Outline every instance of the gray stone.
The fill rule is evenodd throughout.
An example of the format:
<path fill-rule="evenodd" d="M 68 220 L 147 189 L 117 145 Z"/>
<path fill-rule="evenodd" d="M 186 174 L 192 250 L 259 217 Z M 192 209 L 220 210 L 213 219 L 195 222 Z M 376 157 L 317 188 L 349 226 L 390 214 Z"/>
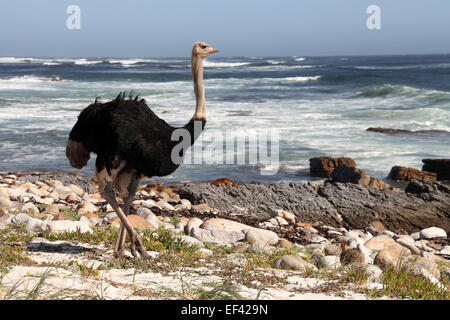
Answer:
<path fill-rule="evenodd" d="M 420 250 L 414 245 L 414 241 L 411 237 L 412 243 L 407 239 L 403 238 L 399 238 L 395 241 L 406 248 L 408 248 L 411 252 L 413 254 L 418 255 L 420 254 Z"/>
<path fill-rule="evenodd" d="M 106 221 L 110 221 L 117 217 L 118 217 L 116 213 L 114 212 L 110 212 L 106 214 L 104 218 Z"/>
<path fill-rule="evenodd" d="M 8 197 L 4 196 L 0 196 L 0 207 L 2 206 L 8 208 L 12 207 L 13 205 L 13 203 Z"/>
<path fill-rule="evenodd" d="M 231 253 L 233 254 L 229 254 L 225 260 L 227 262 L 233 264 L 242 266 L 247 264 L 247 260 L 245 256 L 241 253 Z"/>
<path fill-rule="evenodd" d="M 30 217 L 27 222 L 26 225 L 26 229 L 31 232 L 42 232 L 42 225 L 43 221 L 39 219 L 33 218 Z"/>
<path fill-rule="evenodd" d="M 140 216 L 150 222 L 155 226 L 158 228 L 161 224 L 160 220 L 158 218 L 150 209 L 145 207 L 140 207 L 142 208 L 138 208 L 136 212 L 136 215 Z"/>
<path fill-rule="evenodd" d="M 195 227 L 191 229 L 190 234 L 193 237 L 203 242 L 207 242 L 224 245 L 231 245 L 236 243 L 245 239 L 245 233 L 236 231 L 212 230 L 208 230 Z"/>
<path fill-rule="evenodd" d="M 436 227 L 429 227 L 431 228 L 422 229 L 420 232 L 420 238 L 423 239 L 428 239 L 441 238 L 445 238 L 447 237 L 447 233 L 443 229 Z"/>
<path fill-rule="evenodd" d="M 439 253 L 439 254 L 447 256 L 450 256 L 450 246 L 448 245 L 447 245 L 443 247 Z"/>
<path fill-rule="evenodd" d="M 268 244 L 269 245 L 275 245 L 278 243 L 279 239 L 278 235 L 274 232 L 273 231 L 254 228 L 252 228 L 247 231 L 245 235 L 245 239 L 248 243 L 252 244 L 254 242 L 258 241 L 262 241 Z"/>
<path fill-rule="evenodd" d="M 194 228 L 199 228 L 203 223 L 203 221 L 201 219 L 197 218 L 194 217 L 189 220 L 184 229 L 186 234 L 191 234 L 191 230 Z"/>
<path fill-rule="evenodd" d="M 185 242 L 191 246 L 196 246 L 203 247 L 203 243 L 197 239 L 186 235 L 180 235 L 173 237 L 175 240 L 178 239 L 181 241 Z"/>
<path fill-rule="evenodd" d="M 275 268 L 284 269 L 291 269 L 303 272 L 305 272 L 308 270 L 318 270 L 315 266 L 310 263 L 306 261 L 301 257 L 299 256 L 294 256 L 286 255 L 276 259 L 273 264 L 274 269 Z"/>
<path fill-rule="evenodd" d="M 381 283 L 381 277 L 383 272 L 378 266 L 372 265 L 368 265 L 365 267 L 365 271 L 368 275 L 369 276 L 368 281 L 376 282 L 377 283 Z"/>
<path fill-rule="evenodd" d="M 329 269 L 339 269 L 341 266 L 340 262 L 339 257 L 332 255 L 328 255 L 330 256 L 323 256 L 319 259 L 318 264 L 318 265 L 320 268 Z"/>
<path fill-rule="evenodd" d="M 16 224 L 26 224 L 27 222 L 31 217 L 26 214 L 22 213 L 19 213 L 12 218 L 11 223 Z"/>

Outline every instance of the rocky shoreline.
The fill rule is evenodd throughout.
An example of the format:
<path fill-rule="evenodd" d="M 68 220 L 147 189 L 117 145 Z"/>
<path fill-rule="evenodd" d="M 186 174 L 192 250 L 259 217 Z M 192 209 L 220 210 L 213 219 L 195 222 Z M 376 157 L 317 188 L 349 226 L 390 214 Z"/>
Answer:
<path fill-rule="evenodd" d="M 223 268 L 243 268 L 253 259 L 265 259 L 266 268 L 258 269 L 262 272 L 286 272 L 282 276 L 289 279 L 311 273 L 346 276 L 356 268 L 365 275 L 365 295 L 356 292 L 352 285 L 344 285 L 352 298 L 367 299 L 367 288 L 382 290 L 384 286 L 383 274 L 400 265 L 409 273 L 426 279 L 439 290 L 446 290 L 450 269 L 449 222 L 450 189 L 436 182 L 412 180 L 405 191 L 387 189 L 381 190 L 358 184 L 327 181 L 322 185 L 293 183 L 286 185 L 256 183 L 237 185 L 224 178 L 213 183 L 191 183 L 180 186 L 147 185 L 140 187 L 129 218 L 133 226 L 146 234 L 169 230 L 172 240 L 180 245 L 197 248 L 192 253 L 198 261 L 211 259 L 213 273 L 221 274 Z M 88 239 L 110 232 L 114 235 L 119 225 L 119 219 L 108 204 L 97 193 L 94 181 L 80 175 L 60 173 L 0 174 L 0 229 L 5 240 L 18 232 L 28 239 L 20 244 L 34 267 L 53 264 L 54 256 L 66 252 L 63 260 L 70 264 L 94 249 Z M 295 299 L 306 298 L 293 283 L 281 288 L 270 287 L 267 299 L 291 297 Z M 89 260 L 97 271 L 105 267 L 103 260 L 112 255 L 112 242 L 96 246 L 102 254 Z M 18 271 L 23 265 L 10 265 L 4 256 L 0 263 L 8 266 L 9 284 L 20 280 Z M 50 239 L 71 239 L 76 235 L 89 243 L 55 242 Z M 152 254 L 158 260 L 175 245 L 161 242 L 160 247 L 165 243 L 166 249 Z M 6 250 L 13 244 L 4 242 L 1 250 Z M 216 255 L 226 250 L 227 254 L 218 259 Z M 157 275 L 142 270 L 149 278 Z M 246 282 L 246 290 L 251 290 L 252 285 Z M 128 291 L 127 298 L 137 298 Z M 102 273 L 111 275 L 109 268 Z M 147 248 L 153 249 L 151 239 Z M 319 295 L 310 298 L 327 298 Z"/>

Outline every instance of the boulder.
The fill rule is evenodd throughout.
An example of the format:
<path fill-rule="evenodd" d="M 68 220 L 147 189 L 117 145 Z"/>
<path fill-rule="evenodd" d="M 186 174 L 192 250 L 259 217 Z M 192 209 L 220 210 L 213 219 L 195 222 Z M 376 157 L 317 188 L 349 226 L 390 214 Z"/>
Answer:
<path fill-rule="evenodd" d="M 245 240 L 249 243 L 251 244 L 257 241 L 261 241 L 269 245 L 274 245 L 278 243 L 279 239 L 278 235 L 275 232 L 268 230 L 254 228 L 250 228 L 246 233 L 245 236 Z"/>
<path fill-rule="evenodd" d="M 372 250 L 377 250 L 377 251 L 386 249 L 391 246 L 396 245 L 396 242 L 390 237 L 386 235 L 380 235 L 375 237 L 374 237 L 364 243 L 364 246 Z"/>
<path fill-rule="evenodd" d="M 437 174 L 432 172 L 423 171 L 418 169 L 412 168 L 408 168 L 400 166 L 393 166 L 388 176 L 388 178 L 399 181 L 410 181 L 413 179 L 421 180 L 425 180 L 433 182 L 437 180 Z"/>
<path fill-rule="evenodd" d="M 422 161 L 424 164 L 422 168 L 422 170 L 434 173 L 436 173 L 437 177 L 437 180 L 450 180 L 450 159 L 423 159 Z"/>
<path fill-rule="evenodd" d="M 252 228 L 252 227 L 246 225 L 238 222 L 226 219 L 220 218 L 212 218 L 207 220 L 199 227 L 206 230 L 213 230 L 234 231 L 241 232 L 244 230 Z"/>
<path fill-rule="evenodd" d="M 158 229 L 158 225 L 156 225 L 147 220 L 142 217 L 135 215 L 129 215 L 127 218 L 131 225 L 135 228 L 145 230 L 154 230 Z M 118 222 L 119 226 L 121 222 L 119 217 L 117 217 L 112 220 L 111 219 L 111 224 L 117 224 Z"/>
<path fill-rule="evenodd" d="M 345 165 L 341 165 L 334 170 L 331 175 L 332 182 L 337 183 L 335 182 L 345 183 L 349 182 L 355 184 L 359 184 L 365 186 L 371 187 L 379 190 L 383 190 L 388 189 L 398 191 L 395 188 L 383 181 L 377 178 L 372 177 L 363 170 L 355 167 L 349 167 Z"/>
<path fill-rule="evenodd" d="M 395 243 L 395 245 L 390 246 L 386 249 L 379 251 L 374 260 L 374 264 L 380 267 L 399 267 L 404 258 L 411 254 L 411 251 L 399 244 Z"/>
<path fill-rule="evenodd" d="M 235 244 L 245 239 L 245 232 L 236 231 L 214 230 L 209 230 L 193 227 L 190 231 L 190 235 L 195 238 L 203 242 L 208 242 L 217 244 L 222 245 L 226 245 L 230 246 Z"/>
<path fill-rule="evenodd" d="M 356 163 L 353 159 L 345 157 L 334 158 L 328 157 L 319 157 L 317 158 L 313 158 L 309 159 L 310 163 L 310 175 L 316 177 L 330 178 L 332 173 L 338 166 L 343 165 L 350 167 L 356 167 Z"/>

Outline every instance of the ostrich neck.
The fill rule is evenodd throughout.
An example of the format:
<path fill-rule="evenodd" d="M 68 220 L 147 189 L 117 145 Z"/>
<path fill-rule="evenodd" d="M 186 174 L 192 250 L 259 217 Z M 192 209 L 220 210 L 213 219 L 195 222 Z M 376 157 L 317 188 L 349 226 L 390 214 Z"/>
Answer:
<path fill-rule="evenodd" d="M 198 56 L 193 54 L 191 60 L 191 65 L 194 84 L 194 90 L 196 98 L 196 108 L 195 113 L 193 119 L 196 120 L 206 120 L 206 104 L 204 88 L 203 81 L 203 63 L 202 59 Z"/>
<path fill-rule="evenodd" d="M 196 109 L 194 115 L 190 120 L 183 128 L 187 130 L 190 134 L 190 144 L 193 145 L 200 135 L 205 126 L 206 122 L 206 103 L 203 82 L 203 63 L 201 58 L 193 54 L 191 59 L 191 63 L 194 86 L 194 90 L 196 98 Z"/>

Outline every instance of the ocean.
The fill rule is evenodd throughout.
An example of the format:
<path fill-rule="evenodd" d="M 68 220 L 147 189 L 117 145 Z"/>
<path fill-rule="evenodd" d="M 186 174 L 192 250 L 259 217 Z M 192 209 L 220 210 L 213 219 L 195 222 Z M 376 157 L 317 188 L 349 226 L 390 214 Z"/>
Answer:
<path fill-rule="evenodd" d="M 375 177 L 385 178 L 394 164 L 421 169 L 423 158 L 450 158 L 450 134 L 390 135 L 365 131 L 370 127 L 378 127 L 413 130 L 450 130 L 450 55 L 411 55 L 407 56 L 289 57 L 237 57 L 231 58 L 209 57 L 204 64 L 204 72 L 207 109 L 207 123 L 204 142 L 208 145 L 208 131 L 231 132 L 238 136 L 275 129 L 279 135 L 279 164 L 275 174 L 263 174 L 267 168 L 264 164 L 185 163 L 171 175 L 163 178 L 155 177 L 151 181 L 166 183 L 180 183 L 188 181 L 211 181 L 224 176 L 241 183 L 254 181 L 278 183 L 317 181 L 309 176 L 309 158 L 321 156 L 344 156 L 353 158 L 359 167 Z M 111 100 L 121 91 L 132 91 L 144 98 L 155 113 L 173 126 L 182 126 L 193 116 L 195 104 L 189 58 L 32 58 L 0 57 L 0 171 L 50 171 L 61 170 L 74 172 L 65 156 L 65 147 L 69 133 L 80 111 L 100 96 L 102 102 Z M 93 176 L 94 155 L 82 173 Z M 68 80 L 51 81 L 57 77 Z M 213 145 L 221 141 L 209 141 Z"/>

